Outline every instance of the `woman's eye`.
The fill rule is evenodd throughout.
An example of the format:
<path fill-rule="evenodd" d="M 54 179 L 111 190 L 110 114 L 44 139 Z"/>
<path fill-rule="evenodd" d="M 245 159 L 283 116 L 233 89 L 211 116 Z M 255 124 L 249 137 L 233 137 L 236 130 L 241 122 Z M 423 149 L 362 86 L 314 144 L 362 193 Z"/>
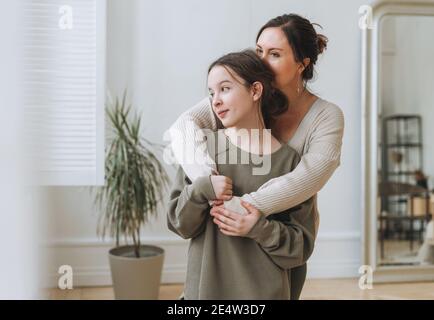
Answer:
<path fill-rule="evenodd" d="M 277 53 L 272 53 L 270 54 L 274 57 L 278 57 L 281 56 Z"/>
<path fill-rule="evenodd" d="M 227 87 L 223 87 L 222 90 L 224 92 L 229 90 L 231 88 Z"/>
<path fill-rule="evenodd" d="M 260 49 L 256 49 L 257 56 L 258 55 L 262 55 L 262 50 Z"/>
<path fill-rule="evenodd" d="M 214 95 L 214 93 L 210 92 L 209 91 L 209 96 L 212 98 Z"/>

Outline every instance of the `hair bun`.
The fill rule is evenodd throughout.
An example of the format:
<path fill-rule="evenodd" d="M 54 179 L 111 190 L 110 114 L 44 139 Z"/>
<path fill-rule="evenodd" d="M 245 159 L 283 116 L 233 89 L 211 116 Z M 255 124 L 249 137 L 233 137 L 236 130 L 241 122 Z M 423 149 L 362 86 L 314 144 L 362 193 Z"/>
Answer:
<path fill-rule="evenodd" d="M 317 37 L 318 50 L 318 54 L 324 53 L 323 52 L 327 47 L 328 38 L 325 36 L 321 34 L 318 34 Z"/>

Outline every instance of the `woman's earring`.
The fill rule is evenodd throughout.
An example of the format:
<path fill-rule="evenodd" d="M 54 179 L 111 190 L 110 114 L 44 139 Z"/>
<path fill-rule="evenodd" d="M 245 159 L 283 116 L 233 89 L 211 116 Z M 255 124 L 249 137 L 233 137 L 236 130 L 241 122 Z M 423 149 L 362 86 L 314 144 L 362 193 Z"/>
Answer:
<path fill-rule="evenodd" d="M 300 88 L 298 83 L 297 85 L 297 94 L 301 93 L 300 92 Z"/>

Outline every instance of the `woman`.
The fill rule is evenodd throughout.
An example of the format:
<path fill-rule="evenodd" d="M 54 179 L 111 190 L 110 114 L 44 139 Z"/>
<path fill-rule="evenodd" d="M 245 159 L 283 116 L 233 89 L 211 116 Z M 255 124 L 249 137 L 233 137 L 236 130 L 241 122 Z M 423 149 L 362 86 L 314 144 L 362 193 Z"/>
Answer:
<path fill-rule="evenodd" d="M 314 213 L 312 209 L 313 199 L 309 199 L 293 209 L 271 215 L 266 218 L 248 204 L 242 203 L 249 213 L 243 216 L 236 214 L 227 216 L 225 229 L 221 228 L 211 216 L 208 202 L 217 198 L 214 186 L 219 177 L 215 175 L 199 177 L 192 184 L 187 178 L 184 171 L 180 168 L 170 195 L 170 208 L 168 214 L 168 225 L 171 230 L 186 239 L 191 239 L 188 254 L 187 276 L 184 291 L 185 299 L 290 299 L 290 283 L 289 270 L 306 262 L 313 250 L 315 234 Z M 225 55 L 212 64 L 209 69 L 208 82 L 213 110 L 226 129 L 218 131 L 207 137 L 209 149 L 216 151 L 210 156 L 216 161 L 218 173 L 232 180 L 232 194 L 240 196 L 245 193 L 253 191 L 268 180 L 289 172 L 296 166 L 300 159 L 296 151 L 285 144 L 280 144 L 267 129 L 272 119 L 286 111 L 288 103 L 284 94 L 272 86 L 274 75 L 270 68 L 251 50 Z M 270 163 L 269 171 L 262 174 L 254 174 L 256 168 L 264 162 Z M 238 220 L 244 226 L 240 231 L 233 228 Z M 255 133 L 263 144 L 252 138 Z M 229 157 L 233 158 L 230 162 L 225 160 Z"/>
<path fill-rule="evenodd" d="M 344 127 L 344 117 L 339 107 L 311 93 L 306 87 L 307 82 L 313 78 L 314 66 L 319 56 L 327 46 L 327 37 L 316 33 L 313 25 L 306 19 L 294 14 L 278 16 L 266 23 L 258 33 L 256 41 L 256 52 L 262 60 L 267 63 L 276 75 L 275 86 L 285 94 L 289 101 L 289 109 L 271 123 L 272 134 L 283 144 L 287 144 L 298 152 L 302 159 L 293 171 L 269 181 L 255 191 L 243 195 L 241 199 L 251 204 L 258 211 L 265 216 L 294 207 L 313 196 L 314 200 L 314 211 L 316 215 L 316 234 L 318 229 L 319 219 L 316 203 L 316 194 L 325 184 L 339 165 Z M 216 168 L 206 149 L 206 141 L 195 139 L 196 133 L 203 129 L 215 130 L 222 125 L 214 115 L 208 98 L 206 98 L 180 116 L 170 130 L 174 155 L 191 181 L 215 172 Z M 297 299 L 300 295 L 306 273 L 306 264 L 291 271 L 297 281 L 291 281 L 291 297 Z M 220 223 L 220 227 L 225 230 L 225 215 L 234 214 L 229 210 L 216 206 L 211 211 Z M 226 181 L 223 188 L 219 192 L 219 200 L 228 200 L 230 196 L 230 181 Z M 196 158 L 191 161 L 191 154 L 185 150 L 194 150 Z"/>

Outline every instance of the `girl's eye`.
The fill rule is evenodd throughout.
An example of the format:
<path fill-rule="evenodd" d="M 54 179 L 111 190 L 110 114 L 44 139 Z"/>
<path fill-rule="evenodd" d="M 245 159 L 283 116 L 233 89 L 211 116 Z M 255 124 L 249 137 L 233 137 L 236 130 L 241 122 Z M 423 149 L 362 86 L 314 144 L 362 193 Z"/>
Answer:
<path fill-rule="evenodd" d="M 224 92 L 229 90 L 231 88 L 227 87 L 223 87 L 222 90 Z"/>
<path fill-rule="evenodd" d="M 214 95 L 214 93 L 210 92 L 209 91 L 209 96 L 212 98 Z"/>

